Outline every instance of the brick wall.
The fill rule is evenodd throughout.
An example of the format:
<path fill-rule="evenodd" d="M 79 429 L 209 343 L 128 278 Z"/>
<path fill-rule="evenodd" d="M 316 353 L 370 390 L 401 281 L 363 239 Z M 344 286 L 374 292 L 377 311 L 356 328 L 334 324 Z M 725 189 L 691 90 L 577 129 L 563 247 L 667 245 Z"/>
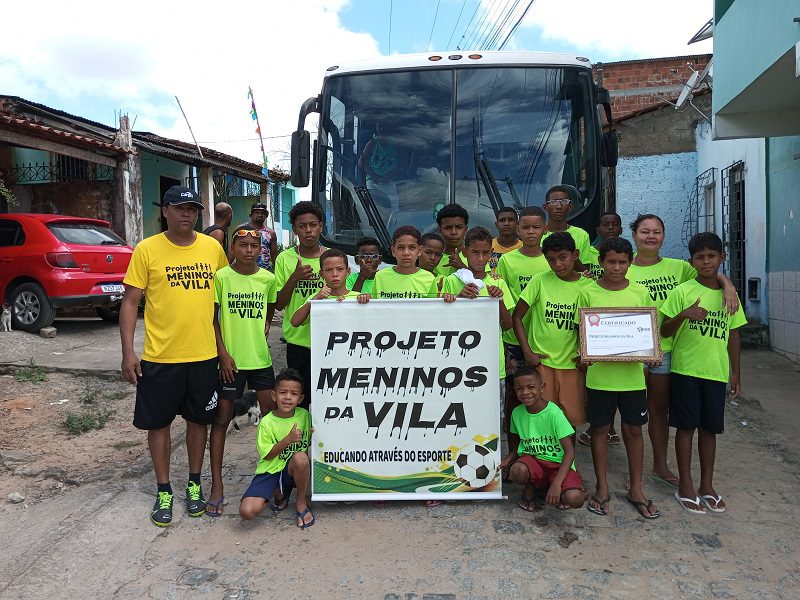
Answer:
<path fill-rule="evenodd" d="M 615 120 L 626 115 L 663 103 L 664 99 L 672 101 L 679 95 L 684 83 L 691 76 L 692 70 L 701 71 L 708 63 L 712 55 L 706 54 L 677 57 L 646 59 L 642 60 L 605 63 L 598 63 L 593 67 L 595 80 L 602 82 L 603 87 L 609 90 L 612 100 L 612 114 Z M 691 63 L 691 69 L 686 63 Z"/>

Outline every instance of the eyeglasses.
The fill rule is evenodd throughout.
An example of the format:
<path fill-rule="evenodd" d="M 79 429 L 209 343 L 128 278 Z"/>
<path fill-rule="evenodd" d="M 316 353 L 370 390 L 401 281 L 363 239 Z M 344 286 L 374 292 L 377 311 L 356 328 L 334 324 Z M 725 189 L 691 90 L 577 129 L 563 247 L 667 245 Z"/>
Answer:
<path fill-rule="evenodd" d="M 363 260 L 373 261 L 377 260 L 381 258 L 381 254 L 358 254 L 357 257 L 362 259 Z"/>
<path fill-rule="evenodd" d="M 544 205 L 555 206 L 553 207 L 567 206 L 573 202 L 569 199 L 558 199 L 554 200 L 547 200 Z"/>
<path fill-rule="evenodd" d="M 256 230 L 241 229 L 234 232 L 232 237 L 235 238 L 240 237 L 251 236 L 255 238 L 260 238 L 260 232 Z"/>

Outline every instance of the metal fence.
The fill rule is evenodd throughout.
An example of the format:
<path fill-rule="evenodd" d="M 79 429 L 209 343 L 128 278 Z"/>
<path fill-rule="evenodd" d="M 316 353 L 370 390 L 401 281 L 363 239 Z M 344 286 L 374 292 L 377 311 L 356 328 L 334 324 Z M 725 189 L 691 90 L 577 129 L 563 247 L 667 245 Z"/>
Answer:
<path fill-rule="evenodd" d="M 57 161 L 50 163 L 38 163 L 18 164 L 13 167 L 13 182 L 18 184 L 63 182 L 80 180 L 97 181 L 105 181 L 112 180 L 114 176 L 114 167 L 92 163 L 83 160 L 60 156 Z"/>
<path fill-rule="evenodd" d="M 734 285 L 740 298 L 745 301 L 745 281 L 745 188 L 744 165 L 743 161 L 738 161 L 723 169 L 721 174 L 722 184 L 722 237 L 727 255 L 727 273 Z"/>

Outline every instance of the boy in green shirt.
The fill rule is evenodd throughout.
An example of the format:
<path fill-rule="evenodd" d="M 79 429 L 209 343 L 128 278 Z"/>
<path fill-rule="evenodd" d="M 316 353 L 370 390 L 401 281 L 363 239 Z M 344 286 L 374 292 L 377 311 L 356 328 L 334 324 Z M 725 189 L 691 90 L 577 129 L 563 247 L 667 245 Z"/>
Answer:
<path fill-rule="evenodd" d="M 680 505 L 690 513 L 700 514 L 710 511 L 721 514 L 727 506 L 713 486 L 716 445 L 716 435 L 724 432 L 724 410 L 726 383 L 730 380 L 730 395 L 735 398 L 740 392 L 740 335 L 738 329 L 747 322 L 741 307 L 732 315 L 727 311 L 718 275 L 719 267 L 725 259 L 722 241 L 715 234 L 707 232 L 695 235 L 688 244 L 692 265 L 697 271 L 697 278 L 682 283 L 670 292 L 660 309 L 665 318 L 660 329 L 663 336 L 672 338 L 669 411 L 669 425 L 676 428 L 675 443 L 679 477 L 679 486 L 675 496 Z M 695 492 L 691 472 L 693 433 L 698 429 L 698 451 L 701 469 L 700 486 Z"/>
<path fill-rule="evenodd" d="M 328 249 L 320 257 L 320 272 L 325 283 L 321 289 L 313 296 L 308 299 L 291 317 L 292 326 L 297 327 L 310 325 L 310 318 L 311 300 L 335 299 L 340 302 L 349 298 L 356 298 L 359 304 L 366 304 L 369 300 L 371 294 L 348 290 L 346 283 L 349 271 L 347 255 L 339 249 Z"/>
<path fill-rule="evenodd" d="M 518 507 L 530 512 L 539 509 L 536 498 L 537 492 L 543 492 L 547 504 L 563 509 L 582 507 L 586 499 L 586 493 L 574 464 L 575 448 L 573 440 L 574 430 L 560 409 L 554 404 L 544 399 L 543 394 L 545 387 L 537 368 L 524 364 L 515 371 L 513 380 L 516 394 L 522 404 L 514 409 L 511 418 L 511 426 L 509 434 L 509 454 L 499 463 L 502 470 L 510 469 L 510 479 L 525 488 Z"/>
<path fill-rule="evenodd" d="M 357 253 L 355 257 L 355 261 L 359 268 L 358 273 L 350 273 L 347 277 L 346 285 L 348 290 L 370 294 L 373 292 L 374 278 L 382 259 L 380 243 L 377 239 L 371 238 L 362 238 L 357 245 Z"/>
<path fill-rule="evenodd" d="M 538 368 L 544 383 L 544 398 L 561 408 L 570 424 L 575 427 L 586 423 L 585 397 L 585 375 L 576 366 L 578 341 L 575 335 L 576 326 L 573 317 L 581 289 L 593 281 L 573 269 L 579 255 L 570 233 L 558 232 L 546 238 L 542 248 L 550 269 L 533 277 L 521 294 L 512 315 L 512 320 L 525 364 Z"/>
<path fill-rule="evenodd" d="M 646 498 L 643 488 L 643 470 L 644 450 L 642 426 L 647 423 L 648 412 L 643 364 L 639 362 L 600 362 L 592 364 L 584 363 L 587 368 L 587 411 L 592 433 L 591 448 L 597 483 L 595 493 L 588 506 L 589 511 L 599 515 L 607 515 L 610 496 L 607 479 L 607 435 L 617 409 L 620 413 L 622 424 L 622 436 L 626 449 L 629 471 L 629 489 L 626 498 L 645 519 L 657 519 L 660 515 L 652 501 Z M 574 320 L 582 327 L 578 307 L 644 307 L 653 305 L 647 288 L 628 280 L 625 276 L 633 258 L 631 243 L 621 237 L 605 240 L 600 248 L 600 263 L 604 270 L 602 278 L 583 287 L 578 297 Z"/>
<path fill-rule="evenodd" d="M 422 236 L 419 230 L 412 226 L 401 226 L 396 229 L 393 235 L 391 251 L 397 262 L 395 266 L 383 269 L 376 273 L 373 298 L 378 299 L 403 299 L 432 297 L 431 290 L 435 283 L 435 276 L 428 271 L 417 266 L 417 261 L 422 253 Z"/>
<path fill-rule="evenodd" d="M 436 270 L 436 274 L 447 276 L 459 269 L 466 268 L 466 259 L 464 253 L 464 239 L 467 232 L 469 220 L 469 215 L 465 209 L 458 204 L 447 204 L 438 211 L 436 218 L 439 232 L 444 240 L 444 254 Z"/>
<path fill-rule="evenodd" d="M 273 315 L 277 292 L 274 274 L 256 264 L 261 250 L 261 232 L 247 225 L 236 227 L 231 237 L 231 252 L 235 262 L 219 271 L 214 280 L 215 307 L 214 326 L 219 363 L 219 376 L 221 387 L 216 415 L 210 435 L 211 492 L 205 510 L 210 517 L 222 516 L 224 501 L 222 474 L 222 466 L 227 429 L 233 415 L 233 401 L 243 396 L 246 385 L 255 392 L 262 414 L 266 414 L 273 408 L 272 395 L 274 376 L 266 332 Z"/>
<path fill-rule="evenodd" d="M 519 214 L 517 230 L 521 246 L 501 255 L 495 269 L 496 274 L 508 285 L 515 306 L 528 283 L 535 275 L 548 270 L 548 264 L 540 245 L 541 240 L 546 231 L 546 215 L 540 207 L 527 207 Z M 506 398 L 505 415 L 509 420 L 512 411 L 519 403 L 514 393 L 513 373 L 517 366 L 525 361 L 518 339 L 513 328 L 503 332 L 502 340 L 506 350 Z M 525 319 L 524 325 L 527 330 L 531 319 Z"/>
<path fill-rule="evenodd" d="M 304 378 L 305 384 L 302 405 L 305 409 L 310 405 L 311 395 L 310 379 L 311 375 L 310 328 L 308 324 L 295 327 L 291 325 L 291 317 L 304 303 L 324 285 L 319 273 L 319 258 L 325 249 L 318 243 L 322 231 L 323 213 L 317 205 L 309 201 L 300 201 L 290 210 L 289 217 L 292 228 L 298 240 L 298 245 L 281 252 L 275 261 L 275 273 L 278 290 L 276 310 L 284 310 L 283 325 L 283 334 L 287 343 L 286 358 L 288 367 L 298 370 Z"/>
<path fill-rule="evenodd" d="M 510 207 L 503 207 L 497 213 L 495 225 L 499 235 L 493 239 L 492 244 L 493 253 L 489 265 L 491 270 L 495 270 L 502 255 L 522 247 L 522 243 L 518 236 L 519 216 L 514 208 Z"/>
<path fill-rule="evenodd" d="M 573 238 L 579 253 L 580 262 L 587 263 L 589 255 L 590 241 L 588 233 L 582 228 L 569 225 L 567 220 L 573 205 L 572 193 L 574 193 L 574 188 L 562 185 L 557 185 L 550 188 L 546 193 L 543 208 L 548 216 L 548 232 L 542 237 L 542 242 L 553 233 L 563 231 L 569 233 Z"/>
<path fill-rule="evenodd" d="M 442 283 L 446 275 L 437 274 L 436 269 L 444 254 L 444 241 L 440 234 L 433 232 L 429 232 L 421 236 L 422 252 L 418 260 L 418 266 L 434 275 L 437 293 L 441 290 Z"/>
<path fill-rule="evenodd" d="M 307 495 L 310 479 L 311 467 L 307 452 L 313 431 L 310 412 L 298 406 L 303 398 L 304 381 L 299 372 L 293 369 L 284 369 L 275 379 L 274 403 L 276 407 L 261 419 L 257 436 L 258 462 L 253 480 L 240 501 L 239 513 L 243 520 L 252 520 L 269 504 L 275 512 L 287 508 L 292 488 L 297 486 L 296 503 L 296 525 L 302 529 L 314 526 L 315 518 L 307 503 Z"/>

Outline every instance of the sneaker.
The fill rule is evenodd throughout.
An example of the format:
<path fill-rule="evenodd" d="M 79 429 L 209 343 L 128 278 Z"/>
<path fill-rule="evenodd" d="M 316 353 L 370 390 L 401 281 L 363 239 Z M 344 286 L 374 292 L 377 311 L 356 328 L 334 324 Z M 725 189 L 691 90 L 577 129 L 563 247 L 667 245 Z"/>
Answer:
<path fill-rule="evenodd" d="M 151 512 L 151 520 L 155 526 L 165 527 L 170 525 L 172 517 L 173 494 L 168 492 L 159 492 L 152 511 Z"/>
<path fill-rule="evenodd" d="M 205 514 L 206 502 L 203 496 L 201 486 L 198 484 L 190 481 L 186 489 L 186 507 L 188 515 L 192 517 L 197 517 Z"/>

